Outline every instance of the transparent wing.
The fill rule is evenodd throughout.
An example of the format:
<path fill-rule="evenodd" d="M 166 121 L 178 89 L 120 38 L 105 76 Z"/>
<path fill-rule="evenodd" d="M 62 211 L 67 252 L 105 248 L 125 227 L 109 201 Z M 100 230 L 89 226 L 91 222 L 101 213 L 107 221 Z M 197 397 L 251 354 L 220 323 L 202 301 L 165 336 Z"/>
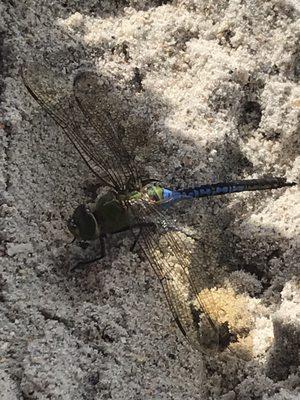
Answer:
<path fill-rule="evenodd" d="M 140 231 L 139 243 L 143 252 L 159 279 L 161 283 L 170 308 L 177 324 L 184 335 L 194 347 L 201 351 L 210 350 L 221 350 L 227 347 L 235 336 L 229 332 L 228 323 L 220 323 L 219 308 L 215 302 L 208 286 L 209 277 L 205 269 L 205 254 L 202 258 L 193 247 L 191 243 L 187 243 L 180 232 L 176 232 L 164 215 L 160 212 L 156 206 L 145 201 L 135 201 L 129 205 L 131 211 L 138 222 L 144 226 Z"/>
<path fill-rule="evenodd" d="M 118 192 L 126 189 L 130 183 L 133 188 L 139 185 L 138 178 L 139 174 L 130 154 L 122 140 L 123 129 L 112 119 L 110 111 L 113 107 L 109 84 L 101 85 L 93 73 L 81 73 L 75 77 L 73 85 L 65 76 L 52 72 L 45 65 L 32 63 L 22 69 L 23 82 L 31 95 L 56 122 L 63 130 L 94 174 L 106 185 L 115 188 Z M 90 86 L 91 81 L 96 85 Z M 89 111 L 86 106 L 92 107 Z M 89 99 L 84 99 L 85 94 Z"/>
<path fill-rule="evenodd" d="M 109 150 L 110 156 L 109 155 L 110 168 L 119 171 L 123 187 L 135 189 L 140 185 L 140 178 L 142 175 L 142 170 L 141 166 L 134 162 L 134 152 L 138 144 L 142 141 L 145 131 L 138 131 L 127 129 L 120 125 L 120 120 L 126 120 L 126 116 L 117 96 L 113 89 L 112 85 L 92 72 L 82 72 L 75 77 L 74 82 L 74 94 L 80 108 L 98 134 L 97 139 L 104 143 Z"/>

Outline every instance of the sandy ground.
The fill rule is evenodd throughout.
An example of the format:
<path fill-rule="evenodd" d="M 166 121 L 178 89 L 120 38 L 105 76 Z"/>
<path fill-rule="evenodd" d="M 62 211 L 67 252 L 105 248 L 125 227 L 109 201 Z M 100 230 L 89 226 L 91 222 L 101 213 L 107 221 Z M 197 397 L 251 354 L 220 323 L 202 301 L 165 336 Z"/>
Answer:
<path fill-rule="evenodd" d="M 178 186 L 229 179 L 268 176 L 284 176 L 299 183 L 300 113 L 300 78 L 299 5 L 297 1 L 222 0 L 218 1 L 93 1 L 46 2 L 10 0 L 0 4 L 1 136 L 1 257 L 0 293 L 1 320 L 0 331 L 0 398 L 6 400 L 27 399 L 209 399 L 300 399 L 300 379 L 299 375 L 300 345 L 299 242 L 300 212 L 298 187 L 258 193 L 242 194 L 215 200 L 197 201 L 187 207 L 179 207 L 173 212 L 180 214 L 185 224 L 212 241 L 215 230 L 206 233 L 206 220 L 216 227 L 222 239 L 224 256 L 218 264 L 219 285 L 214 294 L 241 331 L 245 331 L 243 347 L 247 350 L 246 360 L 234 352 L 205 356 L 189 347 L 177 328 L 169 311 L 159 283 L 147 263 L 129 251 L 130 242 L 126 234 L 112 238 L 108 257 L 72 274 L 69 264 L 85 250 L 75 246 L 64 247 L 71 239 L 65 222 L 76 205 L 91 200 L 90 184 L 94 179 L 61 131 L 28 95 L 20 79 L 19 68 L 24 62 L 41 60 L 71 77 L 78 71 L 87 67 L 111 78 L 122 88 L 131 88 L 127 95 L 128 105 L 135 111 L 137 123 L 147 128 L 159 143 L 150 154 L 141 156 L 152 176 Z"/>

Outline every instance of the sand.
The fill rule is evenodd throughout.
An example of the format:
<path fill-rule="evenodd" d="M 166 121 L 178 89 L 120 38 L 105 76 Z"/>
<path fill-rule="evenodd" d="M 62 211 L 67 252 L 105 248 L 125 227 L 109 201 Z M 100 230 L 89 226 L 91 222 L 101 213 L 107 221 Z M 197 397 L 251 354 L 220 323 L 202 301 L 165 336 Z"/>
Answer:
<path fill-rule="evenodd" d="M 300 317 L 299 264 L 300 199 L 298 187 L 255 193 L 245 193 L 212 200 L 200 200 L 174 209 L 173 214 L 187 227 L 193 228 L 207 248 L 220 253 L 215 273 L 218 282 L 212 294 L 241 335 L 240 343 L 222 354 L 204 355 L 194 350 L 185 340 L 174 322 L 156 276 L 138 252 L 130 252 L 130 238 L 126 234 L 110 238 L 109 254 L 105 259 L 73 272 L 69 269 L 77 258 L 93 252 L 74 245 L 66 246 L 72 239 L 65 222 L 77 205 L 92 200 L 94 178 L 61 130 L 31 98 L 22 83 L 20 65 L 43 61 L 50 69 L 60 70 L 70 82 L 78 71 L 90 69 L 114 81 L 137 126 L 150 132 L 154 143 L 138 155 L 151 176 L 182 187 L 190 184 L 216 182 L 228 179 L 282 176 L 299 183 L 300 150 L 300 88 L 299 1 L 291 1 L 224 1 L 96 1 L 44 2 L 30 1 L 5 1 L 0 5 L 1 135 L 1 248 L 0 293 L 1 313 L 0 336 L 0 398 L 5 400 L 26 399 L 177 399 L 244 399 L 299 399 Z M 216 232 L 220 237 L 214 242 Z"/>

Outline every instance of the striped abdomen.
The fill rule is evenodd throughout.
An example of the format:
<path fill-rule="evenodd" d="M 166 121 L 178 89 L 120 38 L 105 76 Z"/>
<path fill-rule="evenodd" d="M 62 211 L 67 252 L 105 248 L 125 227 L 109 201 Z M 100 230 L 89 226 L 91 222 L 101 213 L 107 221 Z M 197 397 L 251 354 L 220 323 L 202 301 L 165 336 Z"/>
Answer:
<path fill-rule="evenodd" d="M 224 182 L 213 184 L 207 184 L 199 186 L 183 189 L 172 190 L 168 189 L 163 189 L 163 197 L 165 201 L 169 201 L 173 202 L 186 199 L 192 198 L 196 198 L 212 196 L 221 195 L 240 192 L 247 191 L 264 190 L 269 189 L 275 189 L 279 188 L 293 186 L 297 184 L 293 182 L 287 182 L 285 178 L 280 178 L 276 177 L 274 178 L 268 178 L 245 180 L 240 180 L 228 182 Z"/>

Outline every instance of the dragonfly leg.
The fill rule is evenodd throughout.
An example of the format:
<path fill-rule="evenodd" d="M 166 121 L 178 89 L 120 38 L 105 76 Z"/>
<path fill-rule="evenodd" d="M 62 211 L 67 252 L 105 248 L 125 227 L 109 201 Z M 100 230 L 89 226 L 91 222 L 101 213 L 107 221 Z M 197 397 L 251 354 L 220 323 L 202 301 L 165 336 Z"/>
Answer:
<path fill-rule="evenodd" d="M 88 260 L 81 261 L 77 263 L 71 268 L 71 272 L 72 272 L 77 269 L 79 269 L 96 261 L 98 261 L 104 258 L 106 254 L 105 241 L 105 235 L 100 235 L 99 239 L 100 245 L 100 256 L 97 257 L 92 259 Z"/>
<path fill-rule="evenodd" d="M 103 235 L 100 235 L 99 239 L 100 243 L 100 250 L 101 258 L 104 258 L 106 254 L 105 241 L 105 237 L 107 236 Z"/>
<path fill-rule="evenodd" d="M 134 241 L 130 248 L 130 251 L 133 252 L 137 243 L 139 239 L 143 228 L 148 227 L 150 227 L 155 228 L 155 224 L 151 222 L 145 222 L 141 223 L 135 224 L 131 226 L 131 231 L 133 235 L 134 239 Z M 134 228 L 138 228 L 138 231 L 136 235 L 133 231 Z"/>

